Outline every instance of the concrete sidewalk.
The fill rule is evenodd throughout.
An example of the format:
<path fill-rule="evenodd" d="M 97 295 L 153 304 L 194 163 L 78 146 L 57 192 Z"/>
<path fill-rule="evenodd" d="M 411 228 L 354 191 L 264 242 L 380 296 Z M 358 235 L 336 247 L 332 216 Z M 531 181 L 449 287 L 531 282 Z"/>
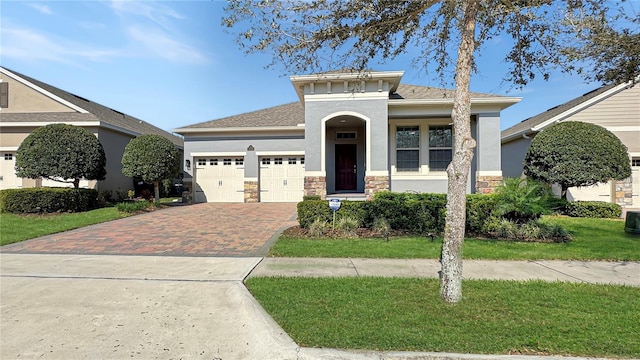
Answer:
<path fill-rule="evenodd" d="M 597 284 L 614 284 L 634 286 L 640 286 L 640 262 L 571 261 L 505 261 L 463 260 L 463 278 L 468 279 L 519 280 L 532 280 L 582 282 Z M 429 277 L 438 278 L 441 264 L 435 259 L 367 259 L 345 258 L 264 258 L 252 272 L 249 276 L 294 276 L 313 277 L 350 276 L 417 277 Z"/>
<path fill-rule="evenodd" d="M 0 359 L 32 358 L 55 359 L 201 359 L 213 360 L 287 359 L 390 359 L 439 359 L 567 360 L 566 357 L 487 355 L 435 353 L 360 351 L 300 348 L 262 308 L 241 283 L 246 276 L 271 275 L 340 276 L 437 276 L 438 263 L 434 260 L 318 259 L 307 259 L 140 256 L 14 254 L 0 253 L 0 318 L 2 333 L 0 339 Z M 511 279 L 540 278 L 551 280 L 620 283 L 639 286 L 640 263 L 524 262 L 481 262 L 465 261 L 465 277 L 480 276 Z"/>

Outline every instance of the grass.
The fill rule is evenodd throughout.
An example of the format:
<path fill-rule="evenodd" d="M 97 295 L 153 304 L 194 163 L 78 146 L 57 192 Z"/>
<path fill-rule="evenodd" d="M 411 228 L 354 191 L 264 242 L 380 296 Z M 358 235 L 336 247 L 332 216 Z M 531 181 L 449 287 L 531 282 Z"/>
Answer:
<path fill-rule="evenodd" d="M 65 231 L 99 223 L 110 221 L 136 214 L 132 213 L 119 212 L 116 206 L 102 208 L 81 213 L 69 213 L 36 215 L 34 214 L 22 215 L 6 213 L 0 213 L 0 246 Z M 169 198 L 161 198 L 159 203 L 171 203 L 181 198 L 171 197 Z"/>
<path fill-rule="evenodd" d="M 573 240 L 568 243 L 531 243 L 475 239 L 465 239 L 463 251 L 465 259 L 512 260 L 589 260 L 640 261 L 640 237 L 624 232 L 624 221 L 616 219 L 599 219 L 550 216 L 543 218 L 545 222 L 559 224 L 565 227 L 571 232 Z M 288 257 L 321 257 L 338 258 L 342 257 L 375 258 L 439 258 L 442 242 L 441 238 L 434 241 L 424 237 L 405 237 L 391 238 L 389 242 L 382 238 L 362 239 L 330 239 L 296 238 L 282 236 L 269 251 L 269 256 Z"/>
<path fill-rule="evenodd" d="M 127 216 L 121 213 L 114 207 L 108 207 L 80 213 L 68 213 L 41 215 L 20 215 L 5 213 L 0 213 L 0 245 L 4 245 L 51 234 L 117 219 Z"/>
<path fill-rule="evenodd" d="M 423 351 L 490 354 L 565 355 L 603 357 L 640 357 L 640 288 L 567 283 L 491 281 L 464 281 L 464 301 L 454 305 L 443 304 L 439 296 L 438 279 L 358 278 L 250 278 L 246 282 L 248 288 L 270 314 L 300 346 L 354 349 Z"/>

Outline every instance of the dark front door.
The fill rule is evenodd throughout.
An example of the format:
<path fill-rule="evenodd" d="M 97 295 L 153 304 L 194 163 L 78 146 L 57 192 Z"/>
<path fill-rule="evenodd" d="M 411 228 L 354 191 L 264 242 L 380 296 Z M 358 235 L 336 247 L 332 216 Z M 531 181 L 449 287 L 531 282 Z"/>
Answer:
<path fill-rule="evenodd" d="M 336 191 L 357 190 L 357 168 L 356 164 L 357 154 L 357 144 L 336 144 L 335 147 L 336 181 Z"/>

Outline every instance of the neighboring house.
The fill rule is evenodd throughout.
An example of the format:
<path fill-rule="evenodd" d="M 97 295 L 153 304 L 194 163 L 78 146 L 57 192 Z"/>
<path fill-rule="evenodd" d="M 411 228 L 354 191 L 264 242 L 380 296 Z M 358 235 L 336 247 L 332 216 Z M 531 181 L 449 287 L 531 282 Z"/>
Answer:
<path fill-rule="evenodd" d="M 603 201 L 617 203 L 625 207 L 640 207 L 640 84 L 625 83 L 618 85 L 611 85 L 602 87 L 523 121 L 503 131 L 501 135 L 502 141 L 502 169 L 505 177 L 518 177 L 522 175 L 523 169 L 523 161 L 532 139 L 536 134 L 554 123 L 565 121 L 580 121 L 600 125 L 612 132 L 627 146 L 632 168 L 632 177 L 622 181 L 613 181 L 589 187 L 570 188 L 567 194 L 568 200 Z"/>
<path fill-rule="evenodd" d="M 141 134 L 158 134 L 170 140 L 182 151 L 183 147 L 182 139 L 141 120 L 122 113 L 10 70 L 0 67 L 0 189 L 15 188 L 24 188 L 40 186 L 72 186 L 69 184 L 43 179 L 18 178 L 15 173 L 15 161 L 16 151 L 24 139 L 36 128 L 55 123 L 64 123 L 82 127 L 93 133 L 100 141 L 105 151 L 107 175 L 105 181 L 81 181 L 81 187 L 94 188 L 101 190 L 126 191 L 134 188 L 133 180 L 123 175 L 121 161 L 124 149 L 130 140 Z"/>
<path fill-rule="evenodd" d="M 322 197 L 369 198 L 379 190 L 443 193 L 447 192 L 447 176 L 445 170 L 452 158 L 453 133 L 451 123 L 453 91 L 429 87 L 401 84 L 402 72 L 369 72 L 362 74 L 345 71 L 290 77 L 300 101 L 270 108 L 175 129 L 185 139 L 185 178 L 191 176 L 194 199 L 198 202 L 275 202 L 300 201 L 304 195 L 318 195 Z M 476 93 L 471 93 L 472 110 L 471 127 L 477 145 L 466 192 L 488 192 L 502 180 L 500 153 L 500 111 L 521 99 Z"/>

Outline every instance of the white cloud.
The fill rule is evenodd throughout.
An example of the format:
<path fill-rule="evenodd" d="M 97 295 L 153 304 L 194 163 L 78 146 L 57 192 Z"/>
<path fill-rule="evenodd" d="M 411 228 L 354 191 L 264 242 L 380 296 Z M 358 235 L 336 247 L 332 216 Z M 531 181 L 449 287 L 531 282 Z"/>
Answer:
<path fill-rule="evenodd" d="M 3 39 L 2 50 L 2 56 L 4 57 L 27 61 L 34 61 L 43 60 L 69 64 L 84 60 L 97 61 L 107 61 L 113 58 L 121 55 L 119 51 L 111 49 L 102 49 L 81 44 L 65 39 L 56 39 L 42 33 L 26 28 L 11 27 L 5 20 L 2 30 Z"/>
<path fill-rule="evenodd" d="M 186 18 L 169 7 L 158 3 L 149 1 L 148 2 L 121 0 L 113 0 L 111 3 L 111 7 L 118 15 L 127 15 L 125 14 L 140 16 L 148 19 L 167 29 L 170 28 L 170 20 L 173 19 L 181 20 Z"/>
<path fill-rule="evenodd" d="M 127 33 L 132 40 L 140 44 L 150 53 L 154 56 L 159 57 L 171 62 L 178 63 L 201 64 L 208 63 L 208 58 L 198 50 L 187 45 L 168 36 L 163 32 L 149 28 L 133 26 L 127 29 Z"/>
<path fill-rule="evenodd" d="M 28 6 L 43 14 L 48 15 L 53 15 L 53 12 L 48 6 L 40 4 L 32 3 L 28 3 L 27 6 Z"/>

